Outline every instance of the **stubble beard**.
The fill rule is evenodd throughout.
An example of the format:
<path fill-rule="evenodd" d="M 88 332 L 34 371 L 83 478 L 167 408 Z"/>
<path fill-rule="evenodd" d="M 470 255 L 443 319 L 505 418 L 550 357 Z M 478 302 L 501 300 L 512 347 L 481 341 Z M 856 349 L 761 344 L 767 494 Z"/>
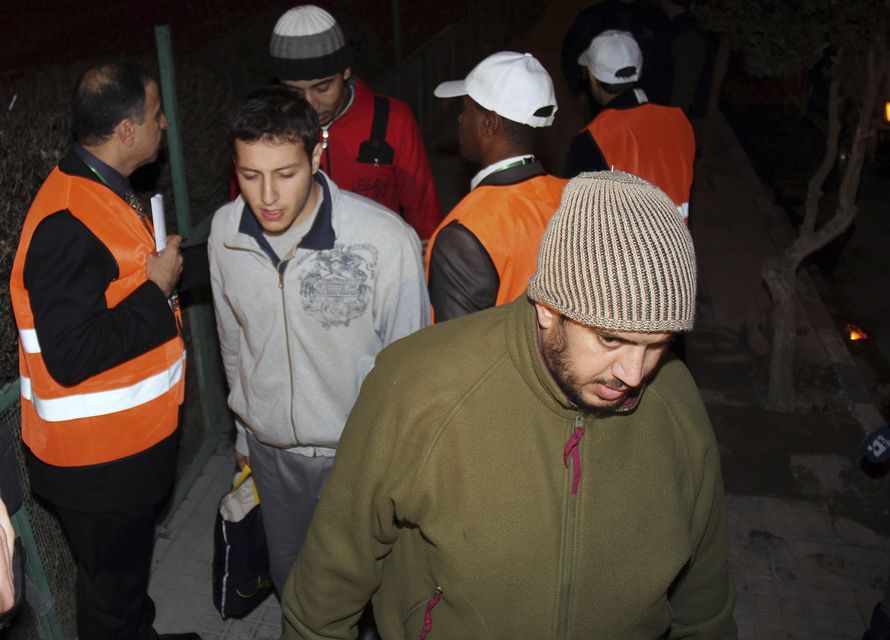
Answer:
<path fill-rule="evenodd" d="M 542 336 L 542 354 L 544 361 L 554 380 L 567 399 L 586 415 L 604 417 L 620 413 L 625 397 L 620 398 L 609 405 L 599 406 L 593 406 L 584 401 L 582 383 L 570 372 L 567 337 L 564 327 L 565 319 L 560 317 L 554 330 L 547 336 Z M 608 385 L 609 381 L 598 381 Z"/>

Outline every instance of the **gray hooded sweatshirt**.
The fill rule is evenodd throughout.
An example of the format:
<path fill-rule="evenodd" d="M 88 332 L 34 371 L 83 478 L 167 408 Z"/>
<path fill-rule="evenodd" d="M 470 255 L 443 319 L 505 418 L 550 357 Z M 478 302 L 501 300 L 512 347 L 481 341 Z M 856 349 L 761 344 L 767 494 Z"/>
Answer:
<path fill-rule="evenodd" d="M 282 261 L 270 246 L 254 216 L 241 197 L 217 209 L 208 241 L 213 297 L 224 367 L 230 390 L 228 401 L 238 430 L 236 450 L 247 455 L 245 429 L 262 443 L 309 456 L 332 456 L 362 382 L 381 348 L 429 324 L 430 311 L 418 236 L 398 215 L 366 198 L 339 189 L 320 171 L 315 178 L 322 187 L 322 200 L 311 227 L 295 249 Z"/>

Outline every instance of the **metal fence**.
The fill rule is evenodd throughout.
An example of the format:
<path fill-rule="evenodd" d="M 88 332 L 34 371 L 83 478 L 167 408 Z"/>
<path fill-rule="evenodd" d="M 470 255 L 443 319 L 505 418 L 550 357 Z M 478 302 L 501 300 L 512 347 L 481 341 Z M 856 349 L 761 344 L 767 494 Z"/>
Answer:
<path fill-rule="evenodd" d="M 23 506 L 12 518 L 17 534 L 22 537 L 28 560 L 28 579 L 27 602 L 8 634 L 9 640 L 42 639 L 62 640 L 76 638 L 74 598 L 75 567 L 63 534 L 48 506 L 30 493 L 20 435 L 19 382 L 15 381 L 0 390 L 0 429 L 9 429 L 13 432 L 14 458 L 18 463 L 25 499 Z M 189 356 L 186 375 L 186 396 L 189 400 L 182 407 L 176 486 L 165 520 L 171 516 L 218 445 L 221 433 L 231 432 L 231 419 L 227 409 L 214 320 L 207 296 L 197 296 L 184 307 L 184 331 Z"/>
<path fill-rule="evenodd" d="M 19 383 L 15 381 L 0 389 L 0 429 L 11 429 L 26 502 L 13 517 L 14 527 L 23 540 L 28 557 L 29 584 L 26 604 L 8 634 L 9 640 L 42 639 L 60 640 L 76 638 L 74 599 L 75 567 L 57 521 L 48 508 L 30 494 L 19 430 Z M 413 109 L 425 138 L 431 140 L 447 115 L 443 102 L 433 98 L 433 90 L 440 81 L 462 77 L 483 57 L 503 42 L 507 34 L 524 24 L 543 7 L 525 0 L 485 0 L 474 5 L 466 19 L 448 28 L 403 60 L 402 64 L 390 74 L 373 82 L 376 91 L 404 99 Z M 231 419 L 226 405 L 225 388 L 209 291 L 200 291 L 184 298 L 185 337 L 189 356 L 186 385 L 186 401 L 182 409 L 176 486 L 167 517 L 173 514 L 219 443 L 221 434 L 232 432 Z M 211 215 L 195 216 L 189 242 L 194 243 L 206 238 Z"/>

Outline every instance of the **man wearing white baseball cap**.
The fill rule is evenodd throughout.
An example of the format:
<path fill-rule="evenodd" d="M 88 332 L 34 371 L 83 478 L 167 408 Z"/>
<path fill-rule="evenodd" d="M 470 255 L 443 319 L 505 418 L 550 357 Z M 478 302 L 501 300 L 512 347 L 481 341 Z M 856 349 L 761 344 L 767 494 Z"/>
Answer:
<path fill-rule="evenodd" d="M 537 131 L 552 124 L 557 108 L 552 80 L 540 62 L 530 54 L 505 51 L 493 54 L 482 61 L 464 79 L 440 84 L 433 93 L 440 98 L 462 97 L 463 105 L 458 121 L 461 154 L 469 161 L 483 167 L 471 181 L 471 190 L 445 218 L 431 238 L 425 260 L 434 319 L 438 322 L 511 301 L 524 292 L 535 267 L 535 261 L 541 237 L 552 214 L 558 206 L 565 180 L 548 175 L 532 151 Z"/>
<path fill-rule="evenodd" d="M 693 178 L 695 141 L 692 126 L 681 109 L 651 103 L 644 92 L 635 86 L 642 74 L 643 57 L 637 42 L 628 31 L 608 30 L 593 38 L 587 50 L 579 56 L 578 63 L 587 68 L 593 98 L 603 108 L 586 127 L 572 139 L 567 161 L 566 175 L 572 177 L 582 172 L 614 169 L 628 172 L 643 178 L 660 188 L 673 200 L 684 219 L 688 219 L 689 202 Z"/>

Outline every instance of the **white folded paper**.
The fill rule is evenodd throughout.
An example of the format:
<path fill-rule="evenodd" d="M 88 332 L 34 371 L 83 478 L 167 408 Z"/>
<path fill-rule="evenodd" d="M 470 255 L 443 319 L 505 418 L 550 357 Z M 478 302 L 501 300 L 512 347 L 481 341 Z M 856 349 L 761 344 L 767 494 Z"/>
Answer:
<path fill-rule="evenodd" d="M 157 192 L 150 200 L 152 215 L 152 221 L 154 229 L 154 233 L 156 250 L 159 254 L 166 246 L 166 227 L 164 209 L 163 195 Z"/>

